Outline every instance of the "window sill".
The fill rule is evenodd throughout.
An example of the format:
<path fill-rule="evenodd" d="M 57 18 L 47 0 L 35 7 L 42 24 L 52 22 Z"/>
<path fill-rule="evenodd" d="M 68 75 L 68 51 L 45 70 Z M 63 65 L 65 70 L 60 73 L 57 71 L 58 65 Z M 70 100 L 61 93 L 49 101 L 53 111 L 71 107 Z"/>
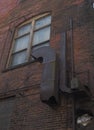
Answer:
<path fill-rule="evenodd" d="M 9 68 L 5 68 L 2 72 L 3 73 L 9 71 L 13 71 L 11 70 L 17 69 L 23 67 L 32 63 L 38 62 L 37 58 L 36 60 L 32 61 L 26 62 L 22 64 L 17 65 L 8 67 Z"/>

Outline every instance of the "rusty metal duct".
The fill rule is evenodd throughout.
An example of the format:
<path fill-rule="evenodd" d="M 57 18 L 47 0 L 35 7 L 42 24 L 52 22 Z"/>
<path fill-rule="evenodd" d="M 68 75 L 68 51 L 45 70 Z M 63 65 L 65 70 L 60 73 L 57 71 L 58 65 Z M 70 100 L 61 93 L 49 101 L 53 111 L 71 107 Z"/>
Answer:
<path fill-rule="evenodd" d="M 40 97 L 42 101 L 43 102 L 44 102 L 50 105 L 57 104 L 59 102 L 58 85 L 58 59 L 55 51 L 49 46 L 45 46 L 35 50 L 34 51 L 32 54 L 33 55 L 36 57 L 42 57 L 43 59 L 43 64 L 44 66 L 42 75 L 41 86 L 40 84 L 41 88 Z"/>

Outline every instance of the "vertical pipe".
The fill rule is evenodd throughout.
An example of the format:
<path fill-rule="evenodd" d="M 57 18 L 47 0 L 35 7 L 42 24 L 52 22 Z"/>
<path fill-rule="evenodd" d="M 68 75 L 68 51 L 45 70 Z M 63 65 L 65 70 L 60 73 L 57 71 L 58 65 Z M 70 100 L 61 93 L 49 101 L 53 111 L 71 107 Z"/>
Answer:
<path fill-rule="evenodd" d="M 73 121 L 73 130 L 76 130 L 76 121 L 75 118 L 76 120 L 75 115 L 75 108 L 76 110 L 75 106 L 76 107 L 75 103 L 75 99 L 73 94 L 72 101 L 72 109 Z"/>
<path fill-rule="evenodd" d="M 71 33 L 70 31 L 71 35 L 71 77 L 73 78 L 75 75 L 75 70 L 74 57 L 74 49 L 73 36 L 73 20 L 74 19 L 70 18 L 70 29 Z"/>
<path fill-rule="evenodd" d="M 75 69 L 74 56 L 74 48 L 73 35 L 73 20 L 74 19 L 70 18 L 70 30 L 71 44 L 70 42 L 71 46 L 71 78 L 75 77 Z M 76 107 L 75 102 L 75 98 L 73 94 L 72 99 L 72 107 L 73 121 L 73 130 L 76 130 L 76 126 L 75 117 L 75 105 Z"/>
<path fill-rule="evenodd" d="M 62 91 L 66 91 L 66 34 L 64 31 L 61 35 L 60 48 L 60 88 Z"/>

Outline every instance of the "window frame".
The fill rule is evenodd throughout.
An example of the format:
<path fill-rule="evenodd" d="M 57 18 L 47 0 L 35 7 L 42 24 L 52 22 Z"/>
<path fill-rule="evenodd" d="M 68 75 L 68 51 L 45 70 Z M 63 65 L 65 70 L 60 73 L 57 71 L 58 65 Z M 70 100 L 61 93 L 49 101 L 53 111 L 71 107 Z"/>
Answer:
<path fill-rule="evenodd" d="M 49 41 L 50 44 L 50 39 L 50 37 L 48 41 L 46 41 L 39 43 L 38 44 L 33 46 L 32 43 L 33 43 L 34 33 L 37 31 L 50 26 L 50 34 L 49 34 L 51 38 L 51 30 L 52 16 L 51 18 L 51 22 L 48 24 L 41 27 L 37 29 L 33 29 L 35 28 L 35 22 L 40 19 L 43 18 L 48 17 L 46 16 L 51 16 L 51 14 L 50 13 L 46 13 L 41 15 L 40 15 L 33 18 L 23 23 L 17 27 L 15 31 L 12 39 L 12 43 L 10 51 L 7 62 L 6 67 L 7 68 L 13 68 L 14 66 L 14 68 L 18 66 L 20 66 L 29 62 L 30 62 L 31 57 L 30 53 L 31 55 L 32 49 L 33 48 L 36 46 L 43 45 L 41 44 L 45 43 Z M 25 36 L 26 35 L 27 35 L 30 34 L 29 42 L 27 48 L 25 49 L 20 50 L 16 52 L 13 51 L 13 49 L 15 45 L 15 40 Z M 12 60 L 12 56 L 25 50 L 26 50 L 27 50 L 26 62 L 20 64 L 14 65 L 11 64 Z M 20 36 L 17 36 L 18 30 L 22 27 L 28 24 L 30 24 L 31 22 L 32 28 L 31 30 L 30 28 L 30 32 L 28 32 Z"/>

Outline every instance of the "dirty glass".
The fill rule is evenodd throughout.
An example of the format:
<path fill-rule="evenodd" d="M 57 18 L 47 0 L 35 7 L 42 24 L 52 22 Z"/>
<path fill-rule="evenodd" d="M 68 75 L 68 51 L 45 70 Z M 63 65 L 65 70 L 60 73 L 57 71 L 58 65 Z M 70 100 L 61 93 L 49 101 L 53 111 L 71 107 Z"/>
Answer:
<path fill-rule="evenodd" d="M 31 28 L 31 23 L 29 24 L 27 24 L 23 26 L 18 29 L 18 36 L 24 35 L 25 34 L 29 32 L 30 32 Z"/>
<path fill-rule="evenodd" d="M 51 16 L 45 16 L 47 17 L 40 18 L 40 19 L 36 21 L 35 25 L 35 29 L 38 29 L 42 27 L 50 24 L 51 22 Z"/>
<path fill-rule="evenodd" d="M 44 28 L 35 32 L 34 34 L 33 41 L 33 45 L 37 45 L 38 44 L 46 41 L 50 39 L 50 26 L 45 28 Z"/>
<path fill-rule="evenodd" d="M 30 35 L 26 35 L 22 37 L 15 40 L 15 42 L 13 52 L 16 52 L 21 50 L 27 48 L 29 43 L 30 37 Z"/>
<path fill-rule="evenodd" d="M 23 63 L 26 62 L 27 53 L 26 49 L 25 51 L 20 52 L 14 55 L 12 55 L 12 59 L 11 66 L 18 65 Z"/>

